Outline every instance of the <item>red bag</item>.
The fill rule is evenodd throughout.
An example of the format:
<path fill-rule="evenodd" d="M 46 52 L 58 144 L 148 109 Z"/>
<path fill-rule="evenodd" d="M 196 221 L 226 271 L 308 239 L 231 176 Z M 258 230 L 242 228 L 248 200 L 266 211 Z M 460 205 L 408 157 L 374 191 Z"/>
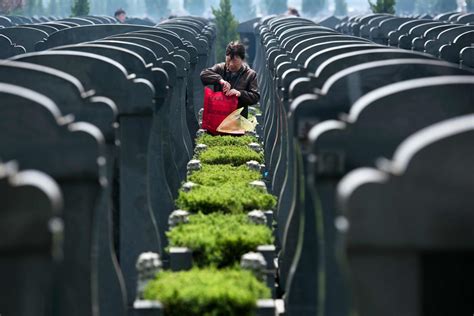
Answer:
<path fill-rule="evenodd" d="M 204 108 L 202 120 L 202 128 L 207 130 L 211 134 L 215 135 L 220 134 L 216 130 L 223 120 L 229 115 L 237 109 L 238 105 L 238 98 L 235 96 L 225 96 L 223 92 L 215 92 L 211 89 L 205 86 L 204 103 Z"/>

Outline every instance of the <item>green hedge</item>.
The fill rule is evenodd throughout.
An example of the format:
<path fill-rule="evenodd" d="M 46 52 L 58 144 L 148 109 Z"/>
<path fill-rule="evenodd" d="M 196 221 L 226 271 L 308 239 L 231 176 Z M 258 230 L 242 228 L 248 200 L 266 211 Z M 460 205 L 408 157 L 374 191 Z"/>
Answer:
<path fill-rule="evenodd" d="M 199 144 L 199 143 L 208 145 L 209 147 L 220 146 L 246 146 L 251 143 L 258 141 L 256 137 L 247 135 L 243 136 L 213 136 L 209 134 L 203 134 L 196 139 L 196 143 Z"/>
<path fill-rule="evenodd" d="M 248 161 L 253 160 L 263 163 L 264 159 L 263 153 L 258 153 L 251 149 L 247 147 L 235 146 L 215 146 L 209 148 L 200 154 L 199 158 L 203 164 L 230 164 L 234 166 L 238 166 L 243 165 Z"/>
<path fill-rule="evenodd" d="M 231 266 L 237 264 L 240 260 L 242 255 L 251 251 L 255 251 L 259 245 L 273 244 L 273 239 L 271 230 L 266 225 L 258 225 L 250 222 L 246 215 L 242 214 L 236 215 L 227 215 L 218 213 L 208 215 L 198 214 L 190 216 L 189 223 L 179 225 L 167 233 L 169 243 L 171 247 L 187 247 L 193 250 L 193 262 L 200 267 L 209 266 L 214 266 L 219 268 Z"/>
<path fill-rule="evenodd" d="M 256 300 L 263 298 L 270 298 L 270 291 L 264 284 L 260 282 L 248 271 L 233 269 L 218 270 L 214 269 L 193 269 L 189 271 L 175 272 L 160 272 L 154 281 L 150 282 L 145 291 L 145 298 L 151 300 L 158 300 L 163 304 L 165 316 L 193 316 L 197 315 L 208 316 L 240 316 L 255 315 Z"/>
<path fill-rule="evenodd" d="M 235 183 L 229 182 L 218 186 L 199 186 L 186 193 L 180 190 L 176 203 L 178 208 L 195 213 L 201 212 L 205 214 L 219 212 L 237 214 L 244 212 L 248 212 L 254 209 L 269 210 L 274 208 L 276 204 L 276 197 L 260 190 L 252 187 L 246 183 L 242 182 Z"/>
<path fill-rule="evenodd" d="M 229 165 L 210 165 L 204 164 L 201 170 L 194 172 L 188 177 L 188 181 L 207 186 L 219 186 L 225 183 L 234 183 L 241 182 L 248 183 L 257 180 L 261 180 L 261 175 L 259 172 L 251 170 L 245 165 L 240 166 L 236 167 Z"/>

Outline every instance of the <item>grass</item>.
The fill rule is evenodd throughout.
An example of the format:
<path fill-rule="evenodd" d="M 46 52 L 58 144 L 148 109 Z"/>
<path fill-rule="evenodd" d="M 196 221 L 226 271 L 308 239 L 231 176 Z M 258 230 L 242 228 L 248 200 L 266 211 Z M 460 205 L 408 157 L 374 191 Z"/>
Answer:
<path fill-rule="evenodd" d="M 256 188 L 251 187 L 248 183 L 235 181 L 235 183 L 231 182 L 224 183 L 219 186 L 199 186 L 186 193 L 180 190 L 176 203 L 179 208 L 195 213 L 201 212 L 205 214 L 220 212 L 233 214 L 237 214 L 250 211 L 254 209 L 269 210 L 274 208 L 276 204 L 276 197 L 270 194 L 263 192 Z"/>
<path fill-rule="evenodd" d="M 206 150 L 199 155 L 199 158 L 203 164 L 230 164 L 234 166 L 238 166 L 243 165 L 248 161 L 253 160 L 263 163 L 264 159 L 263 153 L 258 153 L 249 148 L 245 147 L 237 146 L 214 146 L 216 147 L 211 147 Z"/>
<path fill-rule="evenodd" d="M 248 183 L 253 181 L 261 179 L 261 175 L 259 172 L 251 170 L 245 165 L 240 166 L 236 167 L 229 165 L 208 165 L 204 164 L 201 170 L 194 172 L 188 177 L 188 181 L 190 181 L 201 185 L 208 186 L 219 186 L 225 183 L 232 183 L 241 182 Z"/>
<path fill-rule="evenodd" d="M 158 300 L 163 304 L 165 316 L 224 316 L 246 316 L 255 315 L 256 301 L 262 298 L 270 298 L 270 292 L 268 288 L 254 277 L 250 272 L 238 269 L 229 269 L 219 270 L 212 268 L 208 269 L 195 269 L 179 272 L 160 272 L 154 281 L 150 282 L 145 291 L 145 298 L 149 300 Z"/>
<path fill-rule="evenodd" d="M 253 142 L 257 142 L 258 141 L 256 137 L 247 135 L 241 136 L 213 136 L 209 134 L 203 134 L 195 140 L 198 145 L 200 143 L 208 145 L 209 147 L 222 146 L 244 146 L 244 147 Z"/>
<path fill-rule="evenodd" d="M 258 225 L 250 222 L 246 215 L 242 214 L 236 215 L 227 215 L 220 213 L 206 215 L 202 214 L 191 215 L 188 223 L 177 226 L 167 233 L 170 245 L 173 247 L 187 247 L 193 250 L 193 259 L 195 264 L 200 267 L 211 266 L 220 268 L 232 266 L 239 263 L 242 255 L 251 251 L 255 251 L 259 245 L 270 244 L 274 243 L 271 230 L 265 225 Z"/>

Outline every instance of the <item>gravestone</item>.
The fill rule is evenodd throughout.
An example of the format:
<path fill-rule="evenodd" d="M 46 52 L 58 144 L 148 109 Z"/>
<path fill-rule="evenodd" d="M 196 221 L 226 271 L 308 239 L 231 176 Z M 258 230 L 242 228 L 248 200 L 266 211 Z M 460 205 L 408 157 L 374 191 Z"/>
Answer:
<path fill-rule="evenodd" d="M 8 160 L 15 159 L 24 169 L 35 169 L 49 174 L 60 186 L 64 199 L 64 259 L 58 268 L 57 276 L 58 284 L 52 305 L 59 314 L 76 315 L 97 315 L 98 308 L 97 285 L 97 255 L 95 247 L 97 240 L 93 233 L 98 228 L 96 219 L 100 199 L 103 192 L 105 175 L 105 163 L 99 164 L 104 158 L 104 149 L 103 136 L 97 128 L 85 122 L 73 123 L 70 117 L 64 117 L 50 99 L 32 90 L 8 84 L 0 84 L 2 103 L 0 107 L 1 114 L 0 127 L 1 131 L 0 148 L 3 158 Z"/>
<path fill-rule="evenodd" d="M 473 262 L 472 230 L 470 226 L 473 216 L 469 201 L 472 194 L 472 161 L 474 154 L 471 144 L 474 133 L 474 115 L 466 115 L 435 124 L 412 135 L 398 147 L 392 159 L 378 169 L 357 169 L 345 177 L 339 185 L 339 205 L 350 222 L 346 245 L 352 273 L 352 282 L 360 313 L 379 316 L 381 312 L 387 315 L 445 315 L 454 309 L 461 314 L 473 309 L 472 300 L 463 299 L 470 293 L 468 289 L 474 278 L 471 267 Z M 366 203 L 369 196 L 371 203 Z"/>
<path fill-rule="evenodd" d="M 21 54 L 26 52 L 24 48 L 21 46 L 14 45 L 11 40 L 7 36 L 3 35 L 0 35 L 0 59 L 5 59 L 15 55 Z"/>
<path fill-rule="evenodd" d="M 35 51 L 34 46 L 36 42 L 46 39 L 48 37 L 48 33 L 44 31 L 26 26 L 17 26 L 15 27 L 0 29 L 0 34 L 9 37 L 14 44 L 23 46 L 27 52 L 31 52 Z"/>
<path fill-rule="evenodd" d="M 111 98 L 117 104 L 119 128 L 117 135 L 120 147 L 119 162 L 119 199 L 120 215 L 117 222 L 120 228 L 119 242 L 120 246 L 118 254 L 123 273 L 126 281 L 129 304 L 133 304 L 134 295 L 136 288 L 136 281 L 135 258 L 142 252 L 152 250 L 159 253 L 161 249 L 159 233 L 155 224 L 154 214 L 150 206 L 148 186 L 149 181 L 148 164 L 149 141 L 152 122 L 154 89 L 150 82 L 144 79 L 138 79 L 129 75 L 124 67 L 112 59 L 90 53 L 67 51 L 48 51 L 39 53 L 19 56 L 18 60 L 39 64 L 58 69 L 69 73 L 77 78 L 87 90 L 92 89 L 98 94 Z M 161 194 L 161 201 L 171 201 L 171 195 L 164 187 L 155 194 Z M 109 74 L 107 80 L 101 79 L 104 73 Z M 162 212 L 169 212 L 164 204 Z"/>
<path fill-rule="evenodd" d="M 117 108 L 112 101 L 104 97 L 91 95 L 91 91 L 86 92 L 78 80 L 66 73 L 50 68 L 33 64 L 8 61 L 0 64 L 0 82 L 12 84 L 28 88 L 48 96 L 51 100 L 57 104 L 61 112 L 66 115 L 73 115 L 76 120 L 88 122 L 98 127 L 103 134 L 107 146 L 105 156 L 107 163 L 107 181 L 109 185 L 105 188 L 106 192 L 98 207 L 102 210 L 97 217 L 98 225 L 98 266 L 100 309 L 101 313 L 119 315 L 124 313 L 125 303 L 122 280 L 122 274 L 120 269 L 116 264 L 117 259 L 114 248 L 112 214 L 113 209 L 116 205 L 115 197 L 111 187 L 116 176 L 113 172 L 116 170 L 115 161 L 117 157 L 117 151 L 115 145 L 115 130 L 114 125 L 116 121 Z"/>
<path fill-rule="evenodd" d="M 15 162 L 0 164 L 0 194 L 3 205 L 1 209 L 0 233 L 2 237 L 0 241 L 0 277 L 2 281 L 0 285 L 0 309 L 3 315 L 7 316 L 14 315 L 22 316 L 33 315 L 51 315 L 54 295 L 54 276 L 62 257 L 62 246 L 61 242 L 63 233 L 61 216 L 62 208 L 62 195 L 58 186 L 47 174 L 34 170 L 19 171 Z"/>

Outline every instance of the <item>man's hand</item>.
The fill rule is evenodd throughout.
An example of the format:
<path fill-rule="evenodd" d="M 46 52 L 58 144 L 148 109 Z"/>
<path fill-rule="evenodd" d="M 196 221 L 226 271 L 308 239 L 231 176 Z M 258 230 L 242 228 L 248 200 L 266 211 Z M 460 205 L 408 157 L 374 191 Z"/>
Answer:
<path fill-rule="evenodd" d="M 230 83 L 222 79 L 218 82 L 222 85 L 222 92 L 223 90 L 224 94 L 227 94 L 230 89 L 231 91 L 231 87 Z"/>
<path fill-rule="evenodd" d="M 241 93 L 237 90 L 236 89 L 232 89 L 230 90 L 226 93 L 224 94 L 227 96 L 235 96 L 240 97 Z"/>

